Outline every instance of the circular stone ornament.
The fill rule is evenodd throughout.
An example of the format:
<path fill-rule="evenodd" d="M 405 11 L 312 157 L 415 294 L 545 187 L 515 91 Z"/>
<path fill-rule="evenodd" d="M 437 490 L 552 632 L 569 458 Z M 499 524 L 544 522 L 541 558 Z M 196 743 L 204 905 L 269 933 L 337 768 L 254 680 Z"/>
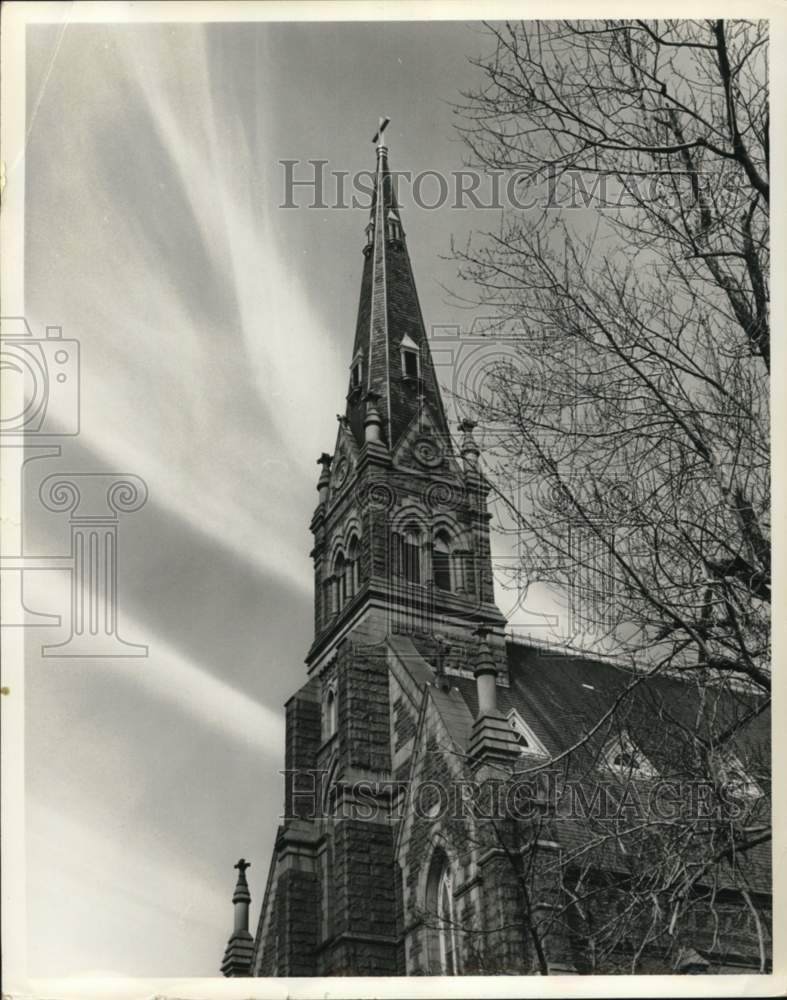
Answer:
<path fill-rule="evenodd" d="M 336 489 L 340 489 L 346 481 L 349 473 L 349 463 L 345 457 L 342 457 L 334 469 L 334 486 Z"/>
<path fill-rule="evenodd" d="M 416 439 L 414 446 L 414 455 L 419 464 L 428 468 L 434 468 L 438 466 L 443 462 L 444 456 L 443 450 L 441 446 L 433 437 L 423 436 Z"/>

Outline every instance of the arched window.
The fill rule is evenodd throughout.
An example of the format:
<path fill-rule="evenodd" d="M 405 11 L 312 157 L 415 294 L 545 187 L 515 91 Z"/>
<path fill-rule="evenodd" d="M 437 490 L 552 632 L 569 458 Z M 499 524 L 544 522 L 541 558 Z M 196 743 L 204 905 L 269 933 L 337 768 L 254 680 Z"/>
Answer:
<path fill-rule="evenodd" d="M 452 589 L 450 538 L 446 531 L 441 531 L 436 534 L 433 549 L 433 580 L 435 585 L 441 589 L 448 591 Z"/>
<path fill-rule="evenodd" d="M 448 859 L 444 851 L 437 849 L 432 858 L 427 879 L 426 900 L 430 937 L 428 945 L 430 972 L 437 975 L 455 975 L 459 973 L 456 926 L 454 908 L 452 875 Z"/>
<path fill-rule="evenodd" d="M 340 552 L 336 557 L 334 564 L 334 609 L 337 613 L 343 607 L 346 602 L 347 596 L 346 566 L 344 554 Z"/>
<path fill-rule="evenodd" d="M 350 597 L 354 597 L 358 592 L 360 588 L 360 571 L 359 548 L 357 537 L 353 536 L 348 547 L 348 591 Z"/>
<path fill-rule="evenodd" d="M 466 568 L 467 553 L 463 551 L 458 551 L 455 549 L 452 553 L 451 558 L 453 586 L 454 591 L 463 592 L 467 591 Z"/>
<path fill-rule="evenodd" d="M 438 917 L 440 921 L 440 945 L 443 974 L 448 975 L 456 975 L 456 958 L 455 929 L 453 903 L 453 889 L 450 869 L 446 866 L 440 879 L 438 902 Z"/>
<path fill-rule="evenodd" d="M 417 526 L 409 525 L 402 533 L 393 533 L 392 540 L 393 571 L 395 576 L 402 578 L 408 582 L 421 584 L 421 562 L 420 558 L 421 540 L 421 533 Z"/>
<path fill-rule="evenodd" d="M 325 704 L 325 715 L 326 739 L 334 735 L 337 729 L 338 718 L 336 693 L 334 688 L 330 687 L 327 692 Z"/>

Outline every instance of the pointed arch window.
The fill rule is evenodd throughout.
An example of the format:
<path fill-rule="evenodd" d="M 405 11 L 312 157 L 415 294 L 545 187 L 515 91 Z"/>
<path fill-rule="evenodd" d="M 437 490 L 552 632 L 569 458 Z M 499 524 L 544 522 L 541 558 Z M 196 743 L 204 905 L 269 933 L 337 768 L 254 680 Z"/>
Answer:
<path fill-rule="evenodd" d="M 325 701 L 325 735 L 326 739 L 336 734 L 338 721 L 337 700 L 335 685 L 331 684 L 328 689 Z"/>
<path fill-rule="evenodd" d="M 435 537 L 432 557 L 433 571 L 433 579 L 435 586 L 446 591 L 452 591 L 451 544 L 450 537 L 446 531 L 439 531 Z"/>
<path fill-rule="evenodd" d="M 433 855 L 427 878 L 426 903 L 430 924 L 429 953 L 430 973 L 436 975 L 459 975 L 456 921 L 454 907 L 454 892 L 452 874 L 448 859 L 444 851 L 438 848 Z"/>

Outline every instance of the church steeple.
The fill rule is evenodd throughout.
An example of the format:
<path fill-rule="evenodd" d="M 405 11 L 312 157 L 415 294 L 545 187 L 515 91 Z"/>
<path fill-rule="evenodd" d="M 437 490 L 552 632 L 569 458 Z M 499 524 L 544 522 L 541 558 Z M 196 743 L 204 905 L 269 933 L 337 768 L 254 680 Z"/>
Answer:
<path fill-rule="evenodd" d="M 376 164 L 374 188 L 364 250 L 365 257 L 347 399 L 346 416 L 357 444 L 363 444 L 369 392 L 378 394 L 375 406 L 381 417 L 381 438 L 391 452 L 416 418 L 428 410 L 433 430 L 448 441 L 448 427 L 413 276 L 396 194 L 396 174 L 390 171 L 384 135 L 389 119 L 382 119 L 373 140 L 376 144 Z"/>
<path fill-rule="evenodd" d="M 384 635 L 394 627 L 399 633 L 453 629 L 455 637 L 466 632 L 468 619 L 484 622 L 501 634 L 504 620 L 494 601 L 486 483 L 478 465 L 479 452 L 469 420 L 460 425 L 464 435 L 458 455 L 452 444 L 411 267 L 384 136 L 385 118 L 375 137 L 377 156 L 375 182 L 364 254 L 362 281 L 345 414 L 340 414 L 334 454 L 319 457 L 318 504 L 312 519 L 315 596 L 315 639 L 307 658 L 310 670 L 321 671 L 351 628 Z"/>

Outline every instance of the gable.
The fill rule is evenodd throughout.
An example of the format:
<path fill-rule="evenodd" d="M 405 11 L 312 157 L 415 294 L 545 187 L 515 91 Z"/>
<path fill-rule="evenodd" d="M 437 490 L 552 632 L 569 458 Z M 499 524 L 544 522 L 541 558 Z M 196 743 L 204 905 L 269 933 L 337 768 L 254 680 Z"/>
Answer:
<path fill-rule="evenodd" d="M 512 707 L 508 712 L 506 717 L 520 744 L 521 750 L 544 758 L 549 758 L 549 753 L 535 734 L 534 730 L 527 724 L 517 709 Z"/>
<path fill-rule="evenodd" d="M 329 491 L 329 503 L 335 502 L 355 480 L 358 451 L 357 445 L 345 419 L 340 417 L 336 444 L 330 470 Z"/>
<path fill-rule="evenodd" d="M 428 684 L 423 691 L 416 732 L 413 744 L 409 777 L 395 851 L 400 863 L 404 863 L 414 823 L 418 819 L 424 819 L 424 810 L 430 802 L 421 800 L 421 786 L 426 780 L 445 789 L 459 786 L 465 774 L 465 754 L 473 723 L 473 719 L 463 698 L 455 687 L 446 692 Z M 441 817 L 435 816 L 437 823 Z"/>
<path fill-rule="evenodd" d="M 442 430 L 443 421 L 426 400 L 422 399 L 420 410 L 411 421 L 396 446 L 392 456 L 392 462 L 395 468 L 413 470 L 423 473 L 446 474 L 459 474 L 459 468 L 454 456 L 450 440 Z"/>

